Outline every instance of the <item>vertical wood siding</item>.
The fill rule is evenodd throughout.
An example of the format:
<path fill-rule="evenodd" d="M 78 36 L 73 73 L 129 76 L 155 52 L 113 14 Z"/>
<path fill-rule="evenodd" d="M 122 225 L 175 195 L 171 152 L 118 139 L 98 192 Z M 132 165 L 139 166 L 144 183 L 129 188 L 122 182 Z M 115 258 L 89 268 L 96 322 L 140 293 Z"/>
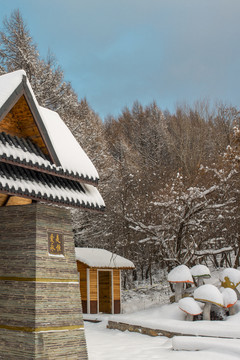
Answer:
<path fill-rule="evenodd" d="M 113 276 L 114 292 L 114 300 L 120 300 L 120 270 L 118 269 L 114 269 L 113 272 Z"/>

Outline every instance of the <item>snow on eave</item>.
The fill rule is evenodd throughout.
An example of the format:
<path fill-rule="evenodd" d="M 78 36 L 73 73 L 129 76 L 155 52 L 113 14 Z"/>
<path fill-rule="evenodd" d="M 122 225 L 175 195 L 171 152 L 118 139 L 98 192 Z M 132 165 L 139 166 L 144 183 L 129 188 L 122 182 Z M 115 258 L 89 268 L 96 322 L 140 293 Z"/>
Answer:
<path fill-rule="evenodd" d="M 104 249 L 92 248 L 81 248 L 79 247 L 75 248 L 75 259 L 85 264 L 90 267 L 99 268 L 108 268 L 113 269 L 111 268 L 126 269 L 134 269 L 135 267 L 133 263 L 129 260 L 121 256 L 115 254 L 111 252 Z"/>
<path fill-rule="evenodd" d="M 51 142 L 58 158 L 63 169 L 68 171 L 81 174 L 89 179 L 98 180 L 99 176 L 96 169 L 69 129 L 57 113 L 48 109 L 39 106 L 39 110 L 45 127 L 48 133 Z"/>

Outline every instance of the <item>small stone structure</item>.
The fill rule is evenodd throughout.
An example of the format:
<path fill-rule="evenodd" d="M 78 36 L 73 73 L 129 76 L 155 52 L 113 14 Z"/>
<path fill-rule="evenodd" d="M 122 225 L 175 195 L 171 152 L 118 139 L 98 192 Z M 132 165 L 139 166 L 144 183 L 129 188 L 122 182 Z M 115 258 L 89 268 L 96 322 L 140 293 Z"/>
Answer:
<path fill-rule="evenodd" d="M 98 179 L 97 171 L 57 113 L 39 106 L 24 71 L 20 71 L 0 76 L 0 217 L 1 221 L 0 232 L 0 359 L 9 360 L 56 359 L 87 360 L 87 354 L 79 289 L 79 282 L 75 258 L 70 214 L 64 207 L 76 207 L 100 211 L 104 210 L 104 203 L 96 187 Z M 44 203 L 61 205 L 61 207 L 45 205 Z"/>

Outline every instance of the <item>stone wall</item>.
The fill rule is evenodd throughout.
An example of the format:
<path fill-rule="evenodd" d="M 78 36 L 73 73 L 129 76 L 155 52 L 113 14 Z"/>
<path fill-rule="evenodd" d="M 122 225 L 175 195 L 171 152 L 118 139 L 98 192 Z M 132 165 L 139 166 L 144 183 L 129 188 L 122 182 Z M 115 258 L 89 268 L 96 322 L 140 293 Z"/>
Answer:
<path fill-rule="evenodd" d="M 87 353 L 84 332 L 77 270 L 76 265 L 70 218 L 66 209 L 37 204 L 32 205 L 4 207 L 0 208 L 1 225 L 0 230 L 0 359 L 10 360 L 15 359 L 50 359 L 54 360 L 61 359 L 87 359 Z M 48 255 L 48 232 L 62 233 L 64 240 L 64 256 L 59 256 Z"/>

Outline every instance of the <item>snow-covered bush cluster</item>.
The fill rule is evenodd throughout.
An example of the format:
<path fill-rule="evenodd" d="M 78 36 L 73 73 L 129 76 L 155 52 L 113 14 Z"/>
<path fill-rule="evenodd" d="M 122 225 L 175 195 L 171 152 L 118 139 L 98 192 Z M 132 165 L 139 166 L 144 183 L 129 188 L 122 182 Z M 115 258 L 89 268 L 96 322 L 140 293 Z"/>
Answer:
<path fill-rule="evenodd" d="M 178 302 L 179 308 L 187 314 L 186 319 L 190 320 L 202 318 L 203 320 L 218 319 L 223 319 L 228 315 L 232 315 L 236 312 L 234 306 L 240 297 L 239 291 L 237 287 L 240 285 L 240 271 L 232 268 L 227 268 L 223 270 L 220 276 L 221 285 L 220 289 L 216 286 L 212 284 L 205 284 L 205 279 L 210 278 L 211 276 L 210 271 L 206 265 L 196 265 L 190 269 L 185 265 L 179 265 L 170 271 L 167 278 L 174 290 L 175 294 L 175 302 Z M 223 311 L 218 311 L 219 308 Z"/>

